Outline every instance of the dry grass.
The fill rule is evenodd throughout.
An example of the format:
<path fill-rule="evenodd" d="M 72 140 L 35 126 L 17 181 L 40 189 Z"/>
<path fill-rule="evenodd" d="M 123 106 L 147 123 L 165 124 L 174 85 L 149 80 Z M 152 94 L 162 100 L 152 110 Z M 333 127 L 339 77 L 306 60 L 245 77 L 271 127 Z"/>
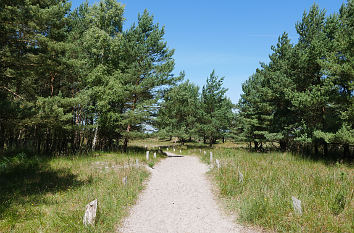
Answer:
<path fill-rule="evenodd" d="M 241 221 L 263 227 L 263 228 L 280 232 L 353 232 L 354 228 L 353 222 L 354 216 L 354 202 L 353 198 L 354 192 L 354 174 L 352 166 L 339 163 L 329 164 L 324 161 L 315 161 L 286 153 L 251 153 L 244 150 L 223 148 L 212 149 L 214 159 L 219 159 L 222 165 L 221 169 L 213 168 L 210 173 L 215 179 L 220 191 L 220 195 L 225 198 L 230 209 L 238 213 Z M 295 214 L 292 204 L 291 196 L 296 197 L 302 201 L 303 215 Z M 206 155 L 201 154 L 202 160 L 209 164 L 209 149 Z M 191 150 L 183 153 L 191 153 L 200 154 L 199 150 Z M 244 175 L 243 183 L 239 178 L 239 171 Z"/>
<path fill-rule="evenodd" d="M 144 150 L 132 151 L 127 154 L 115 153 L 94 155 L 59 157 L 50 159 L 42 157 L 28 157 L 22 154 L 11 158 L 1 158 L 0 181 L 1 185 L 0 196 L 0 232 L 114 232 L 121 220 L 127 213 L 129 207 L 135 203 L 138 193 L 143 189 L 143 181 L 148 177 L 148 173 L 144 166 L 128 166 L 135 165 L 135 159 L 139 159 L 141 164 L 146 164 Z M 82 220 L 86 204 L 97 198 L 98 200 L 98 214 L 96 223 L 94 227 L 83 227 Z M 127 175 L 127 184 L 124 185 L 122 179 Z M 158 161 L 159 157 L 154 160 L 154 163 Z"/>

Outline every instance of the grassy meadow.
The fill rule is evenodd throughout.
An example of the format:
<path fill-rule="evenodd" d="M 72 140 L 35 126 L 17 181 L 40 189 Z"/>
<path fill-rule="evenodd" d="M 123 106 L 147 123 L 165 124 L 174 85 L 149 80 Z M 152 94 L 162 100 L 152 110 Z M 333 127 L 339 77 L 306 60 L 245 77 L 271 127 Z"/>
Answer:
<path fill-rule="evenodd" d="M 258 226 L 266 230 L 281 232 L 354 232 L 354 172 L 352 165 L 339 162 L 317 161 L 288 153 L 273 152 L 265 153 L 254 153 L 246 151 L 247 145 L 230 143 L 218 144 L 211 149 L 202 143 L 188 143 L 182 146 L 171 141 L 161 141 L 156 139 L 133 140 L 131 149 L 127 154 L 117 153 L 95 153 L 88 155 L 46 158 L 37 156 L 31 157 L 21 154 L 11 157 L 1 157 L 0 162 L 0 232 L 114 232 L 127 214 L 129 207 L 135 203 L 138 194 L 143 188 L 143 183 L 150 174 L 144 167 L 128 166 L 135 165 L 136 158 L 143 164 L 152 167 L 163 157 L 159 153 L 157 159 L 153 159 L 153 152 L 160 147 L 165 151 L 168 146 L 171 153 L 174 146 L 176 154 L 199 156 L 203 162 L 210 164 L 209 155 L 213 152 L 213 167 L 209 173 L 219 192 L 219 197 L 224 200 L 227 208 L 239 216 L 239 221 L 247 225 Z M 98 198 L 98 214 L 95 227 L 83 227 L 82 220 L 86 204 Z M 302 215 L 296 214 L 292 204 L 292 195 L 302 202 Z M 145 149 L 150 150 L 150 161 L 145 161 Z M 215 159 L 220 160 L 221 168 L 216 168 Z M 126 175 L 128 182 L 124 185 L 122 180 Z M 242 182 L 239 175 L 243 176 Z"/>
<path fill-rule="evenodd" d="M 115 232 L 123 217 L 127 215 L 129 207 L 135 203 L 138 194 L 143 188 L 143 182 L 150 175 L 144 166 L 135 166 L 137 158 L 141 165 L 153 166 L 161 158 L 161 154 L 154 160 L 151 150 L 149 162 L 145 161 L 145 151 L 141 149 L 135 149 L 126 154 L 118 153 L 94 153 L 90 155 L 55 157 L 50 158 L 37 156 L 30 157 L 23 153 L 10 157 L 0 157 L 0 232 Z M 97 198 L 98 200 L 98 212 L 95 227 L 83 227 L 83 218 L 86 204 Z M 128 184 L 123 185 L 123 179 L 126 175 Z"/>
<path fill-rule="evenodd" d="M 267 230 L 282 232 L 354 232 L 354 202 L 353 197 L 354 193 L 354 171 L 351 165 L 339 163 L 328 163 L 324 161 L 316 161 L 287 153 L 274 152 L 270 153 L 252 153 L 242 149 L 229 148 L 230 144 L 219 144 L 214 149 L 202 148 L 202 154 L 199 149 L 190 149 L 183 152 L 185 154 L 198 154 L 204 162 L 210 164 L 210 151 L 212 151 L 214 160 L 219 159 L 222 168 L 217 168 L 215 164 L 210 172 L 211 177 L 217 185 L 220 195 L 225 201 L 229 209 L 238 215 L 241 222 L 262 227 Z M 302 215 L 295 213 L 292 203 L 292 195 L 302 202 Z"/>

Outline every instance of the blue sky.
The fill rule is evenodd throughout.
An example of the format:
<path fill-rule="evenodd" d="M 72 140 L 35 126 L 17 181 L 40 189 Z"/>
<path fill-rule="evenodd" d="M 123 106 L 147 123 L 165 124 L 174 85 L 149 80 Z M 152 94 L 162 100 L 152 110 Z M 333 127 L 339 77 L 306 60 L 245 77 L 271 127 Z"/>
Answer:
<path fill-rule="evenodd" d="M 205 84 L 206 79 L 214 68 L 217 75 L 225 77 L 224 86 L 229 89 L 227 94 L 236 104 L 242 92 L 241 85 L 260 66 L 258 62 L 269 62 L 268 56 L 271 52 L 270 46 L 276 44 L 278 36 L 284 32 L 288 33 L 294 43 L 297 39 L 295 28 L 295 23 L 300 20 L 304 11 L 309 9 L 315 1 L 322 9 L 326 9 L 328 15 L 337 12 L 345 0 L 299 0 L 295 1 L 285 0 L 255 0 L 251 1 L 221 0 L 215 3 L 202 0 L 181 0 L 177 1 L 159 0 L 123 0 L 118 2 L 125 4 L 125 16 L 126 20 L 124 28 L 129 28 L 131 24 L 137 20 L 137 15 L 146 9 L 155 16 L 155 22 L 165 26 L 166 33 L 165 38 L 170 48 L 176 49 L 174 57 L 176 62 L 175 71 L 176 75 L 184 69 L 187 78 L 201 87 Z M 72 0 L 72 8 L 78 7 L 85 0 Z M 90 5 L 99 0 L 89 0 Z"/>

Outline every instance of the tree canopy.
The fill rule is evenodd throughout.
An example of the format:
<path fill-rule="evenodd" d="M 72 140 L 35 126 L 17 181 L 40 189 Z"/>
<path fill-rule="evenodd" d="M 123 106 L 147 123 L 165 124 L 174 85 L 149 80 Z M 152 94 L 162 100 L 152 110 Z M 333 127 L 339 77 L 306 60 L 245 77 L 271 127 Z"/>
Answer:
<path fill-rule="evenodd" d="M 235 130 L 243 140 L 253 142 L 257 150 L 261 142 L 278 142 L 283 150 L 302 147 L 308 150 L 311 145 L 314 149 L 314 153 L 318 154 L 320 145 L 324 155 L 328 155 L 328 145 L 342 146 L 344 155 L 349 156 L 349 146 L 354 143 L 353 84 L 353 29 L 354 1 L 349 1 L 340 8 L 339 14 L 334 14 L 327 17 L 324 11 L 314 4 L 309 11 L 304 13 L 302 19 L 295 25 L 299 38 L 296 44 L 291 43 L 286 33 L 279 37 L 277 45 L 272 46 L 273 53 L 269 56 L 270 62 L 261 66 L 243 85 L 243 93 L 238 105 L 239 113 L 237 118 L 240 125 Z"/>
<path fill-rule="evenodd" d="M 125 150 L 129 139 L 136 137 L 144 132 L 144 124 L 149 124 L 157 103 L 165 89 L 182 78 L 174 76 L 171 72 L 174 68 L 173 50 L 169 49 L 164 38 L 164 28 L 155 23 L 152 16 L 147 10 L 138 16 L 137 23 L 127 30 L 123 31 L 124 17 L 124 6 L 114 0 L 103 0 L 91 6 L 86 2 L 70 12 L 70 2 L 63 0 L 55 0 L 33 1 L 1 1 L 0 42 L 1 69 L 0 84 L 0 149 L 21 148 L 30 148 L 40 153 L 64 153 L 94 149 L 115 149 L 123 139 Z"/>
<path fill-rule="evenodd" d="M 114 0 L 102 0 L 92 5 L 85 2 L 73 11 L 68 0 L 34 0 L 20 1 L 2 0 L 0 6 L 0 150 L 26 149 L 41 153 L 72 153 L 97 149 L 101 150 L 126 149 L 130 140 L 145 135 L 148 127 L 154 127 L 160 137 L 176 137 L 183 143 L 189 140 L 202 140 L 211 146 L 226 137 L 253 144 L 256 150 L 263 150 L 264 143 L 270 142 L 278 144 L 282 150 L 312 151 L 326 155 L 331 147 L 339 148 L 345 156 L 350 156 L 354 141 L 354 101 L 353 97 L 354 57 L 354 0 L 348 0 L 338 12 L 328 16 L 325 11 L 315 4 L 307 11 L 295 25 L 299 39 L 294 44 L 285 32 L 279 37 L 270 54 L 268 63 L 263 63 L 242 86 L 243 92 L 236 107 L 226 96 L 227 89 L 223 87 L 224 78 L 212 72 L 201 89 L 189 81 L 183 81 L 184 73 L 174 75 L 174 50 L 169 48 L 164 38 L 165 31 L 147 10 L 138 15 L 137 22 L 124 31 L 124 5 Z"/>

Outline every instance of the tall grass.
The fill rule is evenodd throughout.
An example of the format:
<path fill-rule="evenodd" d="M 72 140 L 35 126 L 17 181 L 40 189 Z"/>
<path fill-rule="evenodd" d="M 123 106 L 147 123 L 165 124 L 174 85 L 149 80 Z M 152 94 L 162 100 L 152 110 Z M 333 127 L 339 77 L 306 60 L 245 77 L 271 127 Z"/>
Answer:
<path fill-rule="evenodd" d="M 127 214 L 129 206 L 135 203 L 138 193 L 143 189 L 143 182 L 148 176 L 148 172 L 144 167 L 128 166 L 130 164 L 135 164 L 135 159 L 139 158 L 140 164 L 145 163 L 145 152 L 141 150 L 125 154 L 117 153 L 94 155 L 47 158 L 43 157 L 27 157 L 24 153 L 13 157 L 0 157 L 0 232 L 114 232 L 122 219 Z M 98 200 L 98 213 L 95 226 L 91 227 L 84 227 L 82 221 L 86 204 L 97 198 Z M 122 179 L 127 175 L 127 184 L 124 185 Z"/>
<path fill-rule="evenodd" d="M 219 170 L 215 166 L 210 172 L 219 187 L 221 196 L 226 198 L 228 206 L 238 214 L 241 221 L 257 225 L 264 228 L 280 232 L 354 232 L 354 203 L 353 199 L 354 179 L 353 167 L 349 165 L 338 163 L 327 164 L 322 161 L 315 161 L 286 153 L 252 153 L 242 150 L 220 148 L 212 150 L 213 156 L 221 161 L 222 166 Z M 302 204 L 303 215 L 296 214 L 292 205 L 292 195 L 301 200 Z M 209 164 L 209 150 L 206 156 L 202 154 L 202 160 Z M 243 182 L 239 178 L 239 171 L 244 177 Z"/>

